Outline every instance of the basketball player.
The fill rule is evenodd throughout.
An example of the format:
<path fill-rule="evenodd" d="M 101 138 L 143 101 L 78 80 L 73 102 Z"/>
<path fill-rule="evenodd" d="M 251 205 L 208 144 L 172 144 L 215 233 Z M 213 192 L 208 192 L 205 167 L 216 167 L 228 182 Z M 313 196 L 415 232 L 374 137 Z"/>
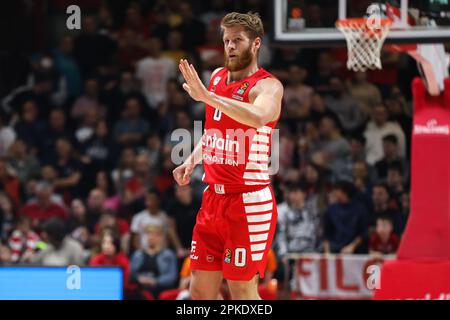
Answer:
<path fill-rule="evenodd" d="M 203 85 L 194 67 L 185 60 L 180 61 L 179 68 L 185 80 L 183 87 L 194 100 L 204 102 L 206 106 L 205 131 L 200 142 L 196 145 L 193 152 L 184 163 L 173 171 L 174 177 L 179 185 L 189 184 L 191 174 L 196 164 L 203 160 L 205 174 L 202 180 L 208 184 L 203 194 L 202 204 L 198 214 L 194 229 L 191 249 L 191 260 L 192 278 L 190 290 L 193 299 L 215 299 L 218 295 L 219 289 L 223 278 L 227 280 L 232 299 L 260 299 L 257 289 L 259 277 L 264 276 L 268 251 L 271 245 L 275 230 L 277 218 L 276 205 L 268 173 L 268 159 L 271 142 L 271 134 L 280 116 L 283 87 L 281 83 L 265 70 L 258 66 L 257 59 L 263 35 L 263 26 L 258 14 L 250 13 L 244 14 L 232 12 L 226 15 L 221 22 L 225 54 L 225 67 L 216 69 L 212 74 L 208 88 Z M 248 144 L 242 138 L 243 132 L 248 135 Z"/>

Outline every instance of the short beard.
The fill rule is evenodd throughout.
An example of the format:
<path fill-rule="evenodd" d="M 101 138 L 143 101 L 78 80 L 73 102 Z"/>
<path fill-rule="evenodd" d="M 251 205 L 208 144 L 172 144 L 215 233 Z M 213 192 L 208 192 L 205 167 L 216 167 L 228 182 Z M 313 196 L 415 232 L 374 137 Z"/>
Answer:
<path fill-rule="evenodd" d="M 235 62 L 230 62 L 229 58 L 227 54 L 225 54 L 225 59 L 224 64 L 227 69 L 232 72 L 238 71 L 242 70 L 246 68 L 251 64 L 253 57 L 253 55 L 251 51 L 251 47 L 249 45 L 249 48 L 244 51 L 240 54 Z"/>

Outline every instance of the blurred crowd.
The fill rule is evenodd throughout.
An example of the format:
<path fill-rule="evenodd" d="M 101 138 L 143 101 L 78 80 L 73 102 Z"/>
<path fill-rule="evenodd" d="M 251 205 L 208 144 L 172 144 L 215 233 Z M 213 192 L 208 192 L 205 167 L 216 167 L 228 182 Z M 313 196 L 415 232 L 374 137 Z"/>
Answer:
<path fill-rule="evenodd" d="M 79 265 L 116 265 L 123 268 L 125 288 L 129 298 L 156 298 L 168 289 L 186 289 L 189 272 L 189 256 L 192 231 L 204 188 L 202 166 L 197 166 L 189 186 L 178 187 L 171 176 L 176 164 L 171 159 L 172 148 L 179 142 L 170 140 L 172 131 L 180 127 L 193 133 L 194 121 L 203 121 L 204 106 L 190 99 L 182 89 L 178 61 L 184 57 L 195 65 L 204 82 L 208 83 L 211 72 L 223 64 L 223 47 L 220 31 L 220 20 L 226 12 L 255 10 L 261 13 L 265 21 L 270 21 L 264 1 L 242 1 L 212 0 L 205 4 L 198 1 L 121 1 L 121 9 L 107 1 L 93 1 L 91 12 L 83 14 L 81 31 L 57 32 L 58 42 L 28 53 L 23 66 L 17 66 L 17 70 L 27 70 L 25 79 L 3 94 L 0 103 L 0 265 L 31 264 L 54 266 Z M 325 252 L 339 254 L 367 253 L 380 255 L 395 253 L 409 214 L 409 163 L 411 127 L 411 59 L 397 53 L 382 52 L 383 69 L 366 73 L 350 73 L 345 69 L 346 48 L 304 48 L 271 44 L 270 25 L 265 25 L 267 34 L 259 55 L 259 64 L 280 79 L 285 87 L 282 115 L 278 125 L 280 136 L 276 149 L 281 167 L 272 180 L 278 203 L 278 230 L 274 241 L 267 286 L 273 277 L 281 279 L 290 253 Z M 53 15 L 65 14 L 64 1 L 50 1 Z M 321 7 L 312 4 L 309 8 L 320 25 Z"/>

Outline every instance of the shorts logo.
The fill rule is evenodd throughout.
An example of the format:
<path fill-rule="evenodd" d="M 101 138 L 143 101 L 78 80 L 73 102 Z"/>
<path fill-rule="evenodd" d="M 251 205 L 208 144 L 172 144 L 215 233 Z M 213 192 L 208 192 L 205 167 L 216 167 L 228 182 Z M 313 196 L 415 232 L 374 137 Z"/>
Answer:
<path fill-rule="evenodd" d="M 214 260 L 214 256 L 210 255 L 209 256 L 208 254 L 206 258 L 207 262 L 213 262 Z"/>
<path fill-rule="evenodd" d="M 232 254 L 231 250 L 227 248 L 225 251 L 225 255 L 224 260 L 225 263 L 231 263 Z"/>
<path fill-rule="evenodd" d="M 191 250 L 190 259 L 193 260 L 198 260 L 198 256 L 196 255 L 195 254 L 196 247 L 197 241 L 194 241 L 194 239 L 191 243 Z"/>
<path fill-rule="evenodd" d="M 249 84 L 246 80 L 246 82 L 242 83 L 238 90 L 236 92 L 237 94 L 242 95 L 243 95 L 249 86 Z"/>

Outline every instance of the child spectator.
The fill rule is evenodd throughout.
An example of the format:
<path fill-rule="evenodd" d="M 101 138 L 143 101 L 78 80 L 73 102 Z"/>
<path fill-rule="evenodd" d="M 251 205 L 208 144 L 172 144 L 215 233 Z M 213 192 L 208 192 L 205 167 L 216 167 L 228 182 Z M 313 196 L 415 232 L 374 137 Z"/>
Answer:
<path fill-rule="evenodd" d="M 393 231 L 393 223 L 392 218 L 386 215 L 378 217 L 376 221 L 376 227 L 375 231 L 371 236 L 369 242 L 369 254 L 393 254 L 397 251 L 399 244 L 399 238 Z"/>
<path fill-rule="evenodd" d="M 125 289 L 128 285 L 130 267 L 128 258 L 125 254 L 121 249 L 120 240 L 119 236 L 113 229 L 109 228 L 105 228 L 102 233 L 100 239 L 101 251 L 97 254 L 92 257 L 89 264 L 91 266 L 117 266 L 122 268 L 123 274 L 123 285 Z"/>

